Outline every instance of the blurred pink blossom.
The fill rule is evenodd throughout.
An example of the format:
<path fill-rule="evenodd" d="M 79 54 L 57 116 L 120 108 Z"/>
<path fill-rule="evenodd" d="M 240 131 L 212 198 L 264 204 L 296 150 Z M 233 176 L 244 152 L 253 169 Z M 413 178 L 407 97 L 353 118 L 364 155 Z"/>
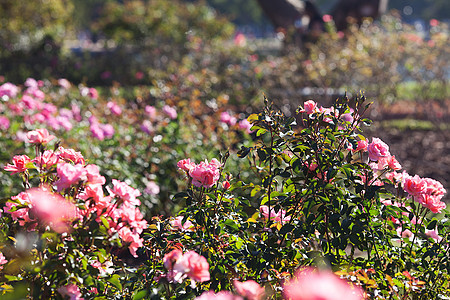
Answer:
<path fill-rule="evenodd" d="M 155 195 L 159 194 L 160 190 L 160 187 L 153 181 L 151 181 L 147 183 L 145 190 L 146 193 L 151 195 Z"/>
<path fill-rule="evenodd" d="M 179 216 L 177 217 L 176 217 L 170 221 L 170 225 L 171 225 L 173 229 L 185 231 L 186 230 L 191 230 L 194 226 L 194 225 L 191 221 L 187 220 L 183 223 L 182 224 L 183 216 Z"/>
<path fill-rule="evenodd" d="M 249 280 L 244 282 L 236 281 L 236 279 L 233 283 L 237 293 L 243 297 L 248 300 L 262 300 L 265 295 L 265 291 L 264 287 L 262 287 L 256 282 L 252 280 Z"/>
<path fill-rule="evenodd" d="M 231 115 L 227 112 L 222 112 L 220 116 L 220 120 L 221 122 L 226 124 L 230 126 L 234 126 L 235 125 L 237 121 L 235 117 Z"/>
<path fill-rule="evenodd" d="M 26 191 L 29 193 L 29 197 L 31 201 L 32 210 L 35 216 L 46 225 L 49 225 L 54 231 L 59 233 L 68 232 L 71 227 L 69 223 L 77 216 L 75 205 L 61 196 L 61 195 L 50 192 L 50 188 L 46 187 L 41 187 L 39 188 L 33 188 Z"/>
<path fill-rule="evenodd" d="M 9 98 L 15 98 L 19 92 L 19 88 L 15 85 L 11 83 L 8 82 L 1 85 L 0 86 L 0 98 L 4 97 L 2 96 L 6 96 Z"/>
<path fill-rule="evenodd" d="M 60 78 L 59 80 L 58 78 L 58 84 L 62 87 L 67 90 L 70 89 L 71 85 L 71 84 L 68 80 L 64 78 Z"/>
<path fill-rule="evenodd" d="M 251 133 L 253 131 L 251 130 L 252 124 L 246 119 L 242 119 L 244 120 L 239 121 L 239 128 L 246 131 L 247 133 Z"/>
<path fill-rule="evenodd" d="M 68 284 L 70 285 L 63 286 L 58 288 L 57 290 L 63 297 L 67 296 L 71 300 L 83 300 L 85 299 L 81 297 L 81 292 L 78 286 L 74 284 Z"/>
<path fill-rule="evenodd" d="M 122 114 L 122 110 L 120 106 L 115 102 L 111 101 L 110 100 L 107 104 L 107 108 L 111 111 L 111 113 L 117 116 L 118 116 Z"/>
<path fill-rule="evenodd" d="M 297 271 L 294 278 L 288 281 L 284 285 L 284 289 L 283 294 L 285 299 L 296 300 L 360 300 L 364 299 L 362 289 L 358 287 L 351 287 L 348 283 L 329 271 L 319 271 L 312 268 L 307 268 L 300 271 Z"/>
<path fill-rule="evenodd" d="M 162 109 L 163 113 L 165 113 L 169 118 L 173 120 L 177 118 L 177 112 L 175 108 L 167 105 L 165 105 Z"/>

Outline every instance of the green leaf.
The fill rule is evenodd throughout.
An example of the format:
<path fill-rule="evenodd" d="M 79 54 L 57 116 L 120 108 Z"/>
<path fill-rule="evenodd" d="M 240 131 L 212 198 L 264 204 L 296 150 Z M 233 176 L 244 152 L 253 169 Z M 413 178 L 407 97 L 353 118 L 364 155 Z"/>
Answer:
<path fill-rule="evenodd" d="M 132 299 L 134 300 L 138 300 L 142 299 L 147 295 L 147 291 L 145 290 L 139 290 L 141 291 L 136 291 L 134 294 Z"/>
<path fill-rule="evenodd" d="M 113 285 L 115 287 L 121 291 L 122 291 L 122 285 L 120 281 L 120 276 L 117 274 L 115 274 L 110 278 L 106 280 Z"/>

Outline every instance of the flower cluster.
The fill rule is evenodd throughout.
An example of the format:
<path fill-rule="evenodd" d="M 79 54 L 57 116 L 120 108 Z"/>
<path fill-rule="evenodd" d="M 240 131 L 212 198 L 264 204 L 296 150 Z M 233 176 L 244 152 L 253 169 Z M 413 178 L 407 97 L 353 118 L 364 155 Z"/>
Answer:
<path fill-rule="evenodd" d="M 181 250 L 175 249 L 170 252 L 164 256 L 164 265 L 169 272 L 167 276 L 170 281 L 181 282 L 188 276 L 191 280 L 191 284 L 194 288 L 196 282 L 205 282 L 210 280 L 209 265 L 206 258 L 193 251 L 189 251 L 183 254 Z"/>
<path fill-rule="evenodd" d="M 185 159 L 178 162 L 177 165 L 180 169 L 186 172 L 192 179 L 192 184 L 197 187 L 203 187 L 210 188 L 216 184 L 220 177 L 220 169 L 222 165 L 217 159 L 213 158 L 210 163 L 206 160 L 197 164 L 196 164 L 189 159 Z"/>

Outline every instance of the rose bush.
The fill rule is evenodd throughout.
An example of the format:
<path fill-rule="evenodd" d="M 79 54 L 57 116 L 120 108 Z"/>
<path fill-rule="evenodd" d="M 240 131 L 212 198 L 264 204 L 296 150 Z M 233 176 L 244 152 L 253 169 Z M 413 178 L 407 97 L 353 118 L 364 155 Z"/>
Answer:
<path fill-rule="evenodd" d="M 368 107 L 363 96 L 354 99 L 340 98 L 330 107 L 323 107 L 311 100 L 297 110 L 294 117 L 284 115 L 265 100 L 266 107 L 259 113 L 250 115 L 244 122 L 252 126 L 242 128 L 231 117 L 243 120 L 242 116 L 220 107 L 220 99 L 208 103 L 212 116 L 206 116 L 198 95 L 185 102 L 172 100 L 173 94 L 162 96 L 164 103 L 151 98 L 166 88 L 137 96 L 136 102 L 124 103 L 113 88 L 111 94 L 116 98 L 107 100 L 83 86 L 73 90 L 62 80 L 59 88 L 48 83 L 29 80 L 24 91 L 15 85 L 1 86 L 3 103 L 1 111 L 12 123 L 1 137 L 5 147 L 2 181 L 11 183 L 2 187 L 1 211 L 0 286 L 2 296 L 40 298 L 101 298 L 221 299 L 304 298 L 297 291 L 305 286 L 325 286 L 336 295 L 351 295 L 356 298 L 431 299 L 448 295 L 448 216 L 443 185 L 435 180 L 407 174 L 382 140 L 374 137 L 370 142 L 362 133 L 363 127 L 371 122 L 363 117 Z M 158 190 L 148 182 L 156 180 L 169 196 L 148 209 L 145 190 Z M 102 137 L 93 128 L 106 124 L 114 128 Z M 324 297 L 311 292 L 309 298 Z M 66 145 L 77 144 L 76 150 Z M 253 131 L 251 140 L 247 130 Z"/>

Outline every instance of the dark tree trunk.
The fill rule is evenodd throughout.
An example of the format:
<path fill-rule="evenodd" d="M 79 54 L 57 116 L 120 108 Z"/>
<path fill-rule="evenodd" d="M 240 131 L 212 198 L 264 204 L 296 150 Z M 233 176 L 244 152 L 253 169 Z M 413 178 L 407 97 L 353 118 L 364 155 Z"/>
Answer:
<path fill-rule="evenodd" d="M 331 14 L 333 18 L 336 25 L 336 29 L 339 31 L 345 30 L 347 28 L 348 24 L 352 22 L 361 25 L 364 18 L 377 19 L 381 15 L 386 12 L 388 0 L 339 0 L 334 7 Z"/>

